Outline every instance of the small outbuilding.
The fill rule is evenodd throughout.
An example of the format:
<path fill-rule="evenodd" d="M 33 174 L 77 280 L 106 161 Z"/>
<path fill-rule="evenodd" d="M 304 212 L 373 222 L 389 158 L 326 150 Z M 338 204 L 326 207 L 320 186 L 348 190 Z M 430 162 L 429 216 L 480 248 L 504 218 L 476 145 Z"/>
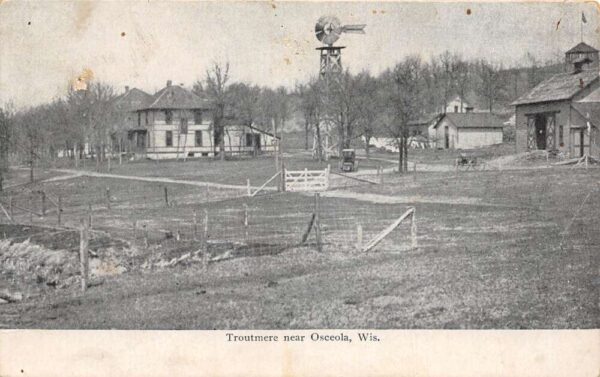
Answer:
<path fill-rule="evenodd" d="M 503 121 L 498 117 L 491 113 L 451 113 L 443 114 L 433 126 L 436 147 L 443 149 L 473 149 L 496 144 L 502 143 L 503 139 Z"/>

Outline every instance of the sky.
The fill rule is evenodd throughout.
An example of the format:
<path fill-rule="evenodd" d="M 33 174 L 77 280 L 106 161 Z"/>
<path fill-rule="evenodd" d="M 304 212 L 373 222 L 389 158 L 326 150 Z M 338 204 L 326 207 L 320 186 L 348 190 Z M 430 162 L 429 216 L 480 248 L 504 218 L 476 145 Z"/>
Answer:
<path fill-rule="evenodd" d="M 512 3 L 300 2 L 195 2 L 137 1 L 115 2 L 21 2 L 6 0 L 0 2 L 0 106 L 10 101 L 18 108 L 36 105 L 65 95 L 72 82 L 81 75 L 113 85 L 121 93 L 126 85 L 153 93 L 163 87 L 168 79 L 188 87 L 204 76 L 211 64 L 229 62 L 232 80 L 273 87 L 282 85 L 290 88 L 318 73 L 319 57 L 315 48 L 321 46 L 314 34 L 314 24 L 321 15 L 335 15 L 345 24 L 367 24 L 364 35 L 343 35 L 335 45 L 347 46 L 342 55 L 343 66 L 355 73 L 366 69 L 375 75 L 392 66 L 407 55 L 418 54 L 425 60 L 446 50 L 460 54 L 466 58 L 484 58 L 508 66 L 525 64 L 524 55 L 528 51 L 540 61 L 562 58 L 565 51 L 580 42 L 582 11 L 588 21 L 583 26 L 583 41 L 600 49 L 599 8 L 592 3 L 561 2 L 549 3 Z"/>

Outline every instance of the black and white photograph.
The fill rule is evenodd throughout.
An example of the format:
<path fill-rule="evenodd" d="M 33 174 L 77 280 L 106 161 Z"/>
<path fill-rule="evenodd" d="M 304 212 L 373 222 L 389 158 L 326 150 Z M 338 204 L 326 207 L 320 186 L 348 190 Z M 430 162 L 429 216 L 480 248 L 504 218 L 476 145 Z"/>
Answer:
<path fill-rule="evenodd" d="M 229 330 L 223 343 L 249 340 L 235 330 L 311 330 L 319 340 L 379 341 L 377 330 L 536 330 L 597 329 L 600 325 L 600 26 L 598 5 L 590 2 L 240 2 L 192 1 L 56 2 L 0 1 L 0 328 L 70 330 Z M 375 329 L 358 336 L 352 329 Z"/>

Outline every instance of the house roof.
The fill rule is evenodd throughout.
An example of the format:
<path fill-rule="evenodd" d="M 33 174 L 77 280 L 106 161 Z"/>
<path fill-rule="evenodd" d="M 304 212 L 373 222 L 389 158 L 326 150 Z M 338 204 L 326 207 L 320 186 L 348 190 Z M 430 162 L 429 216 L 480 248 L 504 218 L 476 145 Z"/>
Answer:
<path fill-rule="evenodd" d="M 570 99 L 582 90 L 598 79 L 598 72 L 595 70 L 586 70 L 576 73 L 565 73 L 557 74 L 542 82 L 512 103 L 511 105 L 518 105 L 557 101 Z"/>
<path fill-rule="evenodd" d="M 435 125 L 434 128 L 438 126 L 445 117 L 457 128 L 503 128 L 503 120 L 491 113 L 447 113 L 441 117 Z"/>
<path fill-rule="evenodd" d="M 598 52 L 598 50 L 591 46 L 583 42 L 581 42 L 566 52 L 566 54 L 575 53 L 577 53 Z"/>
<path fill-rule="evenodd" d="M 428 125 L 442 115 L 440 114 L 434 113 L 436 114 L 426 114 L 419 118 L 419 119 L 408 122 L 408 126 L 415 126 Z"/>
<path fill-rule="evenodd" d="M 585 97 L 577 101 L 579 103 L 600 103 L 600 87 L 598 87 L 598 88 L 594 90 Z"/>
<path fill-rule="evenodd" d="M 178 85 L 169 85 L 158 91 L 154 96 L 154 101 L 145 106 L 137 109 L 139 110 L 150 109 L 210 109 L 211 107 L 209 102 L 188 90 Z"/>
<path fill-rule="evenodd" d="M 127 91 L 114 99 L 114 103 L 117 108 L 122 111 L 134 111 L 149 104 L 154 100 L 153 96 L 141 90 L 136 88 L 132 88 L 127 90 Z"/>

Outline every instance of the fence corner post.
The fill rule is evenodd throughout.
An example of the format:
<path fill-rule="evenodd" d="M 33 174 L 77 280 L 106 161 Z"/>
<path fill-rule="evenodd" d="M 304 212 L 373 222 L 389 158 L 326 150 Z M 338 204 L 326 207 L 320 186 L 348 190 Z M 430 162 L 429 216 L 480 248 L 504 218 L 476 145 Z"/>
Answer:
<path fill-rule="evenodd" d="M 418 246 L 417 239 L 417 233 L 416 214 L 416 210 L 414 207 L 413 210 L 411 217 L 411 248 L 415 250 Z"/>
<path fill-rule="evenodd" d="M 315 210 L 314 208 L 315 216 L 315 223 L 314 221 L 316 239 L 317 247 L 318 252 L 322 252 L 322 246 L 320 222 L 320 195 L 319 193 L 315 193 Z"/>
<path fill-rule="evenodd" d="M 88 261 L 89 263 L 88 256 L 89 233 L 89 229 L 84 219 L 81 219 L 80 224 L 80 262 L 81 284 L 81 288 L 84 293 L 88 286 L 88 276 L 89 268 Z"/>

